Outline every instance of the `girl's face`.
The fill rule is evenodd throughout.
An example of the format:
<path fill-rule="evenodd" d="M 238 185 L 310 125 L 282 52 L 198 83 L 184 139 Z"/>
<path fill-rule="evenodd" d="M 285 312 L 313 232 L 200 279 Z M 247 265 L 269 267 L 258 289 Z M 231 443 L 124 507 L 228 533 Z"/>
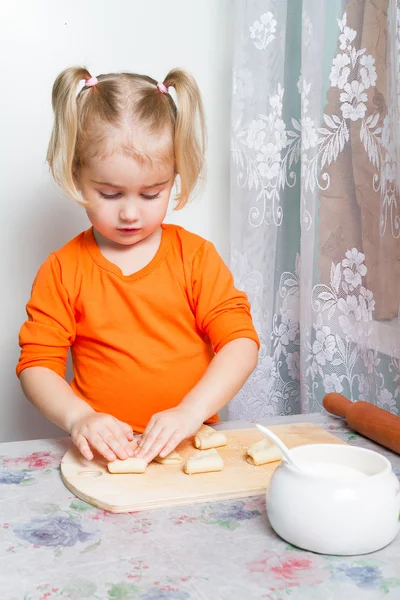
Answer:
<path fill-rule="evenodd" d="M 141 162 L 120 152 L 104 158 L 96 157 L 88 159 L 81 167 L 77 176 L 78 187 L 89 206 L 86 210 L 92 225 L 103 237 L 119 245 L 129 246 L 145 239 L 159 228 L 165 217 L 175 176 L 173 161 Z"/>

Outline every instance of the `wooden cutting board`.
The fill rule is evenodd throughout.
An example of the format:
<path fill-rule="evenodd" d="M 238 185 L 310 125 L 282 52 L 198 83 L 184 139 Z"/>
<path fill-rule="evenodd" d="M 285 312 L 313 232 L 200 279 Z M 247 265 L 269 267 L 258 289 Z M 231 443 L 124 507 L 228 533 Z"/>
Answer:
<path fill-rule="evenodd" d="M 169 466 L 151 463 L 144 474 L 112 474 L 108 472 L 107 463 L 102 457 L 88 462 L 75 447 L 69 449 L 61 461 L 61 474 L 66 487 L 79 498 L 97 507 L 113 513 L 122 513 L 170 506 L 253 496 L 263 493 L 266 489 L 271 477 L 279 462 L 256 467 L 246 462 L 246 450 L 252 443 L 261 439 L 262 435 L 256 428 L 246 429 L 224 431 L 228 439 L 228 445 L 217 449 L 224 461 L 224 469 L 220 472 L 191 475 L 187 475 L 183 472 L 182 467 L 187 458 L 196 451 L 191 440 L 186 440 L 179 445 L 177 450 L 183 459 L 182 464 Z M 270 427 L 283 441 L 290 448 L 307 444 L 330 443 L 344 444 L 341 440 L 316 425 L 305 423 L 281 425 Z"/>

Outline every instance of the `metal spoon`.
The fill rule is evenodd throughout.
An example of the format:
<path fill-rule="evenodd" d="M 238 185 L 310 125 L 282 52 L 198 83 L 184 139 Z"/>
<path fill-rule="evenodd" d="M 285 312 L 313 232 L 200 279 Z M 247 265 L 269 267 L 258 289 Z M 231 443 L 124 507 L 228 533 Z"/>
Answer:
<path fill-rule="evenodd" d="M 280 438 L 267 428 L 262 425 L 257 423 L 256 426 L 261 432 L 269 438 L 277 445 L 288 462 L 294 467 L 301 471 L 301 467 L 294 461 L 292 455 L 290 451 Z"/>

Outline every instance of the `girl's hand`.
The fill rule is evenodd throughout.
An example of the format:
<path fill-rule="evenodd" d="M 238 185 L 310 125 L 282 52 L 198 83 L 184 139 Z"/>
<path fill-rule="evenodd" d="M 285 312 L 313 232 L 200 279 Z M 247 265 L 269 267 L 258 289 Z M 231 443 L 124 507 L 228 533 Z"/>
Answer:
<path fill-rule="evenodd" d="M 134 452 L 134 457 L 143 458 L 149 463 L 158 456 L 165 457 L 173 451 L 183 439 L 195 434 L 203 423 L 202 419 L 197 416 L 194 411 L 179 406 L 156 414 L 150 419 L 137 448 Z"/>
<path fill-rule="evenodd" d="M 90 461 L 94 456 L 92 450 L 96 450 L 102 456 L 109 461 L 119 459 L 123 460 L 133 456 L 133 451 L 129 444 L 133 439 L 133 432 L 131 427 L 127 424 L 108 414 L 94 412 L 79 418 L 71 425 L 70 432 L 72 440 L 85 458 Z"/>

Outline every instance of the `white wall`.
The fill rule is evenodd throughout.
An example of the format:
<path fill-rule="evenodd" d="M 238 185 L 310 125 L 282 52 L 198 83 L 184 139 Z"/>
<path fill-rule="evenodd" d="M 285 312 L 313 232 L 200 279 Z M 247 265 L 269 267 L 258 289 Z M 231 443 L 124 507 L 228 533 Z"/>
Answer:
<path fill-rule="evenodd" d="M 208 181 L 202 197 L 179 213 L 174 213 L 169 219 L 213 241 L 225 259 L 228 255 L 229 129 L 231 73 L 231 2 L 227 0 L 70 0 L 63 2 L 47 0 L 2 0 L 0 11 L 1 109 L 0 114 L 1 158 L 0 282 L 1 345 L 0 350 L 0 441 L 53 437 L 63 433 L 43 418 L 24 398 L 15 375 L 15 368 L 19 353 L 17 334 L 25 316 L 25 306 L 36 271 L 48 254 L 89 226 L 84 211 L 59 193 L 50 179 L 44 160 L 52 121 L 51 106 L 51 87 L 56 76 L 65 67 L 76 64 L 86 65 L 93 74 L 124 70 L 148 74 L 161 81 L 170 69 L 177 66 L 187 69 L 196 77 L 203 94 L 209 130 Z"/>

